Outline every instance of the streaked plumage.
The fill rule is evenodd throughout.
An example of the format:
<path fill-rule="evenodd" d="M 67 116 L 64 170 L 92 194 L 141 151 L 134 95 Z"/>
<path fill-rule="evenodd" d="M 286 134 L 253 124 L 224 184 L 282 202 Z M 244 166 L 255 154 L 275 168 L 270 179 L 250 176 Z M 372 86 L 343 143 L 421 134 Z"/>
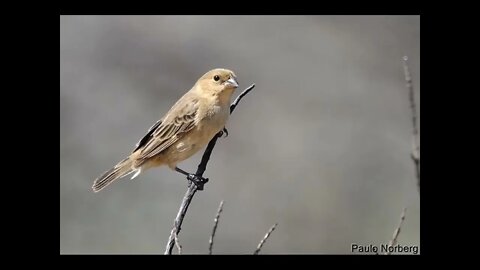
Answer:
<path fill-rule="evenodd" d="M 174 170 L 178 163 L 190 157 L 206 145 L 214 135 L 224 128 L 230 113 L 229 109 L 232 92 L 238 87 L 235 74 L 231 71 L 224 69 L 215 69 L 204 74 L 190 90 L 176 102 L 166 115 L 154 124 L 137 144 L 130 156 L 120 162 L 114 167 L 95 180 L 93 190 L 98 192 L 115 180 L 135 172 L 132 179 L 148 168 L 165 165 Z"/>

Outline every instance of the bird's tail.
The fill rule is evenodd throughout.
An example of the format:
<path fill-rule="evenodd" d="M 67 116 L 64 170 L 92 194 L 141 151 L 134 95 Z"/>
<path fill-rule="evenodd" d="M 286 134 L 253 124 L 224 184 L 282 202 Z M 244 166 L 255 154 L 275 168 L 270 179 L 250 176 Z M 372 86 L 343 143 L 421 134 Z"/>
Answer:
<path fill-rule="evenodd" d="M 137 172 L 132 178 L 132 179 L 137 176 L 141 169 L 139 168 L 134 168 L 132 160 L 130 158 L 126 158 L 120 162 L 111 169 L 107 171 L 101 176 L 94 181 L 92 188 L 94 192 L 98 192 L 110 184 L 114 181 L 127 175 L 135 171 Z"/>

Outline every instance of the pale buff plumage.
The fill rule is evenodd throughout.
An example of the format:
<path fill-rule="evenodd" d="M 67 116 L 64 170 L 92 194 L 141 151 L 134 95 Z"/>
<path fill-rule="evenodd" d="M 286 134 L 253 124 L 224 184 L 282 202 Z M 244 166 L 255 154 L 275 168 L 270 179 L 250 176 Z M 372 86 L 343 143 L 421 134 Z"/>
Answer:
<path fill-rule="evenodd" d="M 100 177 L 96 179 L 92 188 L 96 193 L 114 181 L 131 173 L 135 172 L 134 177 L 149 168 L 166 165 L 173 169 L 182 161 L 190 157 L 206 145 L 218 132 L 224 128 L 230 114 L 230 106 L 232 93 L 238 86 L 235 75 L 232 71 L 224 69 L 214 69 L 203 75 L 190 90 L 176 102 L 166 115 L 151 127 L 147 133 L 137 144 L 131 155 L 106 172 Z"/>

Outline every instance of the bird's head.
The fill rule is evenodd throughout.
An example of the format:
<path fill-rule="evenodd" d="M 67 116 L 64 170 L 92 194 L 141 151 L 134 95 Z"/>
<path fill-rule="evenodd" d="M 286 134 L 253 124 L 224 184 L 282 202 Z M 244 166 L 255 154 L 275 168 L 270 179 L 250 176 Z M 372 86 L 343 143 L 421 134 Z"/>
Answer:
<path fill-rule="evenodd" d="M 214 69 L 204 74 L 198 81 L 196 85 L 202 88 L 202 90 L 208 94 L 217 95 L 226 95 L 230 96 L 233 92 L 238 86 L 238 84 L 235 73 L 230 70 L 218 68 L 219 69 Z"/>

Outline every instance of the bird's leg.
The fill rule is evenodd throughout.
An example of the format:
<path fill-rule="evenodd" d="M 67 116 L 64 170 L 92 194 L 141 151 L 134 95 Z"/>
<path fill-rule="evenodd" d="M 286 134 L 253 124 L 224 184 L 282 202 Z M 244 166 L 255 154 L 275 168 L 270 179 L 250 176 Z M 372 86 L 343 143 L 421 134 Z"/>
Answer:
<path fill-rule="evenodd" d="M 189 181 L 189 188 L 192 182 L 196 185 L 197 185 L 197 190 L 203 190 L 204 184 L 208 182 L 209 180 L 208 178 L 204 178 L 187 172 L 177 167 L 175 167 L 175 171 L 176 171 L 186 176 L 187 176 L 187 180 Z"/>
<path fill-rule="evenodd" d="M 225 137 L 228 137 L 229 134 L 227 129 L 226 128 L 225 126 L 223 129 L 224 130 L 222 130 L 217 133 L 218 138 L 221 138 L 225 133 Z"/>

